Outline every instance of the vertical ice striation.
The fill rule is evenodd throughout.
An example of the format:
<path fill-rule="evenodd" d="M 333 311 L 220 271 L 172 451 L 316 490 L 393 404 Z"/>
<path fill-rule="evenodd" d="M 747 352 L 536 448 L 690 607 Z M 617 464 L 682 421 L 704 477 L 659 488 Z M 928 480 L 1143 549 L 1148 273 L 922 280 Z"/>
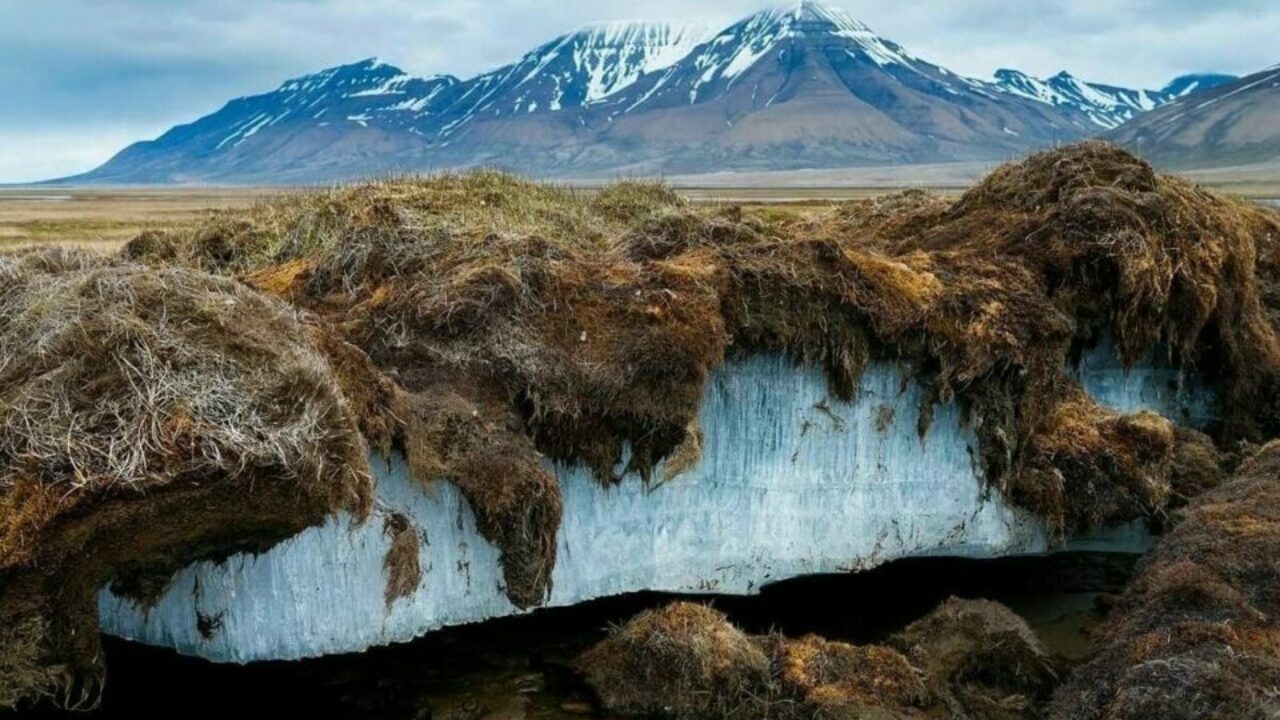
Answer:
<path fill-rule="evenodd" d="M 699 418 L 704 434 L 702 460 L 683 474 L 647 486 L 636 477 L 605 489 L 582 467 L 557 467 L 565 505 L 549 605 L 567 605 L 593 598 L 641 590 L 750 594 L 768 583 L 799 575 L 857 570 L 910 555 L 994 556 L 1047 550 L 1041 522 L 986 492 L 974 464 L 976 440 L 962 425 L 955 405 L 939 407 L 924 439 L 916 433 L 923 388 L 890 364 L 875 364 L 864 373 L 857 399 L 849 404 L 830 397 L 823 373 L 768 356 L 730 362 L 710 379 Z M 497 550 L 478 535 L 470 508 L 452 483 L 420 483 L 408 478 L 403 459 L 395 455 L 377 460 L 378 507 L 373 518 L 359 527 L 343 516 L 305 532 L 262 555 L 238 555 L 220 563 L 199 563 L 181 571 L 155 607 L 142 608 L 103 589 L 98 602 L 103 631 L 218 661 L 288 659 L 350 651 L 414 638 L 430 630 L 519 612 L 506 600 Z M 1163 370 L 1140 370 L 1125 376 L 1107 353 L 1096 353 L 1082 367 L 1084 384 L 1107 402 L 1128 410 L 1143 407 L 1178 416 L 1180 396 L 1159 389 L 1168 384 Z M 382 516 L 403 513 L 419 530 L 422 580 L 414 592 L 387 605 L 383 561 L 392 539 L 383 532 Z M 1093 548 L 1138 550 L 1144 533 L 1131 531 L 1079 541 Z"/>

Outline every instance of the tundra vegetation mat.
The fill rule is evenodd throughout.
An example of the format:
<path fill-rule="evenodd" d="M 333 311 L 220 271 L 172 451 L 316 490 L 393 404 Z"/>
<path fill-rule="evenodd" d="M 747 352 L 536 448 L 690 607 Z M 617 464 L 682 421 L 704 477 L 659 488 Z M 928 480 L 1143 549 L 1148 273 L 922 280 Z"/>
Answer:
<path fill-rule="evenodd" d="M 365 442 L 324 356 L 314 346 L 292 307 L 233 281 L 182 268 L 151 269 L 57 248 L 0 257 L 0 620 L 0 707 L 27 696 L 54 693 L 60 703 L 75 707 L 95 703 L 103 676 L 97 626 L 96 591 L 107 582 L 142 599 L 162 588 L 171 574 L 191 560 L 265 546 L 292 535 L 342 508 L 362 515 L 373 499 Z"/>
<path fill-rule="evenodd" d="M 925 407 L 956 400 L 978 438 L 986 481 L 1008 501 L 1039 514 L 1057 535 L 1153 515 L 1216 482 L 1219 455 L 1210 439 L 1149 413 L 1119 414 L 1090 401 L 1068 371 L 1080 350 L 1108 338 L 1131 364 L 1163 351 L 1175 366 L 1209 373 L 1225 394 L 1227 412 L 1212 433 L 1223 449 L 1276 434 L 1279 355 L 1275 326 L 1280 215 L 1156 173 L 1133 156 L 1101 143 L 1084 143 L 1005 165 L 954 202 L 920 192 L 848 203 L 812 215 L 691 207 L 663 186 L 623 182 L 589 196 L 492 172 L 390 181 L 300 194 L 213 216 L 187 230 L 143 233 L 99 269 L 28 253 L 5 261 L 60 291 L 31 292 L 20 278 L 0 292 L 12 309 L 0 323 L 4 474 L 0 474 L 5 587 L 91 588 L 111 579 L 143 597 L 179 563 L 277 539 L 340 507 L 365 508 L 369 494 L 362 443 L 404 450 L 416 479 L 456 482 L 474 508 L 480 532 L 501 549 L 507 593 L 518 607 L 536 607 L 548 593 L 561 510 L 559 489 L 542 458 L 585 463 L 607 484 L 633 471 L 647 480 L 659 459 L 696 463 L 700 434 L 694 422 L 706 377 L 731 354 L 778 352 L 824 369 L 835 393 L 848 397 L 870 360 L 900 362 L 931 387 Z M 60 609 L 33 611 L 33 591 L 11 592 L 0 612 L 25 606 L 28 623 L 0 638 L 0 658 L 17 666 L 0 702 L 74 685 L 93 656 L 92 640 L 59 641 L 75 623 Z M 259 517 L 230 522 L 211 499 L 200 522 L 151 523 L 166 542 L 127 548 L 102 528 L 123 504 L 157 516 L 191 491 L 263 506 Z M 93 402 L 68 406 L 61 421 L 43 427 L 26 396 L 28 385 L 43 387 L 46 406 L 89 386 Z M 244 393 L 192 408 L 160 390 L 176 376 L 193 388 L 229 387 Z M 104 297 L 100 282 L 79 290 L 83 273 L 128 276 L 137 287 Z M 189 359 L 166 339 L 173 332 L 196 334 L 191 344 L 212 352 Z M 40 338 L 87 344 L 98 368 Z M 51 448 L 49 438 L 69 428 L 76 443 Z M 71 323 L 78 332 L 57 333 L 42 324 Z M 124 307 L 128 322 L 108 322 Z"/>
<path fill-rule="evenodd" d="M 1176 526 L 1149 557 L 1098 636 L 1106 639 L 1099 651 L 1056 695 L 1052 716 L 1056 720 L 1137 720 L 1141 718 L 1215 718 L 1223 720 L 1262 720 L 1280 717 L 1280 540 L 1280 442 L 1273 441 L 1241 465 L 1232 479 L 1195 499 Z"/>

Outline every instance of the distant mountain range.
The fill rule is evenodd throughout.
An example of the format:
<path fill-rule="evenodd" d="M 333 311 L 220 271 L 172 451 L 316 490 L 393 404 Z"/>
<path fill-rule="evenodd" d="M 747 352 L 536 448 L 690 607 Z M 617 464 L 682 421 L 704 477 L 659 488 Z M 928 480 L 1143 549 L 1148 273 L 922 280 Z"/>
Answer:
<path fill-rule="evenodd" d="M 1106 137 L 1135 150 L 1156 163 L 1169 168 L 1182 169 L 1236 165 L 1253 165 L 1280 160 L 1280 64 L 1267 70 L 1188 96 L 1134 120 Z"/>
<path fill-rule="evenodd" d="M 1085 114 L 1091 123 L 1101 128 L 1113 129 L 1141 114 L 1155 109 L 1192 93 L 1212 88 L 1236 80 L 1236 76 L 1220 74 L 1198 74 L 1179 76 L 1160 90 L 1136 90 L 1082 81 L 1063 71 L 1046 80 L 1041 80 L 1012 69 L 1000 69 L 995 74 L 995 82 L 1003 91 Z"/>
<path fill-rule="evenodd" d="M 552 176 L 705 172 L 711 170 L 771 170 L 997 159 L 1111 130 L 1139 115 L 1234 80 L 1230 75 L 1195 75 L 1178 78 L 1161 90 L 1134 90 L 1081 81 L 1065 72 L 1044 80 L 1013 70 L 1000 70 L 991 81 L 967 78 L 917 57 L 841 11 L 807 0 L 787 9 L 758 12 L 722 30 L 646 23 L 612 23 L 564 35 L 530 52 L 514 63 L 466 80 L 447 75 L 419 78 L 372 59 L 287 81 L 274 92 L 233 100 L 215 113 L 129 147 L 96 170 L 67 181 L 103 183 L 278 183 L 333 181 L 374 173 L 487 165 Z"/>

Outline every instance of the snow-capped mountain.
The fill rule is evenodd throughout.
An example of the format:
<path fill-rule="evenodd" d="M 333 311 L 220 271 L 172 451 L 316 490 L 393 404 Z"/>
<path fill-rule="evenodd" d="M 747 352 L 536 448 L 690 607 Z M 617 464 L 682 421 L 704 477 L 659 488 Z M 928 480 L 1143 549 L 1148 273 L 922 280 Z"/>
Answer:
<path fill-rule="evenodd" d="M 1210 89 L 1189 94 L 1108 134 L 1108 139 L 1133 149 L 1157 164 L 1173 168 L 1185 168 L 1272 163 L 1280 161 L 1280 64 L 1268 69 Z"/>
<path fill-rule="evenodd" d="M 466 80 L 446 75 L 418 79 L 382 62 L 367 60 L 291 80 L 272 92 L 234 100 L 215 113 L 127 148 L 101 168 L 73 180 L 84 182 L 308 182 L 341 179 L 378 172 L 492 164 L 545 175 L 571 175 L 813 167 L 1004 158 L 1037 147 L 1094 134 L 1212 80 L 1201 75 L 1164 91 L 1137 91 L 1085 83 L 1064 73 L 1043 81 L 1015 71 L 1001 71 L 993 82 L 963 77 L 914 55 L 843 12 L 808 0 L 789 8 L 756 13 L 720 31 L 657 23 L 615 23 L 593 26 L 553 39 L 513 63 Z"/>
<path fill-rule="evenodd" d="M 1127 89 L 1085 82 L 1064 71 L 1046 80 L 1039 79 L 1013 69 L 1001 69 L 994 74 L 997 88 L 1005 92 L 1082 113 L 1095 125 L 1109 129 L 1114 128 L 1138 114 L 1151 110 L 1171 100 L 1172 96 L 1156 91 Z"/>
<path fill-rule="evenodd" d="M 659 75 L 633 89 L 629 103 L 621 99 L 617 104 L 629 111 L 662 105 L 664 100 L 673 100 L 669 104 L 696 104 L 719 96 L 742 82 L 743 76 L 753 69 L 766 69 L 802 62 L 801 53 L 805 48 L 829 55 L 830 59 L 869 63 L 891 74 L 911 73 L 926 77 L 953 91 L 962 90 L 980 85 L 913 57 L 898 45 L 877 36 L 865 25 L 843 12 L 814 2 L 802 2 L 788 10 L 769 10 L 755 14 L 714 35 L 709 41 Z"/>
<path fill-rule="evenodd" d="M 634 163 L 655 163 L 668 172 L 695 172 L 707 168 L 811 167 L 1001 157 L 1056 140 L 1078 137 L 1088 131 L 1084 123 L 1047 105 L 1003 94 L 987 84 L 960 76 L 917 57 L 845 13 L 814 2 L 802 2 L 789 9 L 758 12 L 730 26 L 660 73 L 651 73 L 597 108 L 608 115 L 607 139 L 623 147 L 641 149 L 631 153 Z"/>
<path fill-rule="evenodd" d="M 701 43 L 710 33 L 706 27 L 636 22 L 616 22 L 589 27 L 560 37 L 528 53 L 518 62 L 481 75 L 468 82 L 463 90 L 451 98 L 447 107 L 453 117 L 438 130 L 442 137 L 454 135 L 477 117 L 488 120 L 542 112 L 556 112 L 597 103 L 631 86 L 644 75 L 660 71 L 681 59 Z"/>
<path fill-rule="evenodd" d="M 617 22 L 594 27 L 564 36 L 531 52 L 519 63 L 482 76 L 476 84 L 487 91 L 489 87 L 502 88 L 514 93 L 528 87 L 529 93 L 521 93 L 511 108 L 512 112 L 533 112 L 538 108 L 535 95 L 543 95 L 546 100 L 544 108 L 550 110 L 581 106 L 602 100 L 632 85 L 644 74 L 661 70 L 677 62 L 705 40 L 710 31 L 703 27 L 678 27 L 662 24 Z M 483 111 L 487 106 L 482 103 L 476 108 Z"/>
<path fill-rule="evenodd" d="M 994 80 L 997 88 L 1005 92 L 1081 113 L 1092 123 L 1102 128 L 1113 129 L 1141 114 L 1152 110 L 1195 91 L 1208 89 L 1235 80 L 1234 76 L 1217 74 L 1185 75 L 1177 78 L 1161 90 L 1138 90 L 1082 81 L 1065 70 L 1047 79 L 1040 79 L 1014 69 L 1002 69 L 995 72 Z"/>
<path fill-rule="evenodd" d="M 215 150 L 239 146 L 261 131 L 285 123 L 302 123 L 321 127 L 350 122 L 365 127 L 370 123 L 407 127 L 429 112 L 435 98 L 447 98 L 460 81 L 452 76 L 416 78 L 376 59 L 370 59 L 355 64 L 328 69 L 315 74 L 287 81 L 273 93 L 234 100 L 217 113 L 184 128 L 194 135 L 212 130 Z"/>

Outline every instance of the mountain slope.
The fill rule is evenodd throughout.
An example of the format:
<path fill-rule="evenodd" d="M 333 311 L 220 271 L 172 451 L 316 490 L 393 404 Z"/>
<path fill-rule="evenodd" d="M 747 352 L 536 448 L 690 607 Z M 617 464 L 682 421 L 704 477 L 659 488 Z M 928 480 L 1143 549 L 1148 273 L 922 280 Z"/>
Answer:
<path fill-rule="evenodd" d="M 455 134 L 475 119 L 490 120 L 578 108 L 598 102 L 630 86 L 645 74 L 660 71 L 686 55 L 708 35 L 708 30 L 698 26 L 684 27 L 651 23 L 609 23 L 562 36 L 528 53 L 518 62 L 481 75 L 470 81 L 451 107 L 453 118 L 438 130 L 443 137 Z"/>
<path fill-rule="evenodd" d="M 86 178 L 98 182 L 195 182 L 242 177 L 249 181 L 270 179 L 278 171 L 291 166 L 305 167 L 322 176 L 328 170 L 340 176 L 353 157 L 377 158 L 378 162 L 360 173 L 394 163 L 393 158 L 403 156 L 418 157 L 423 141 L 413 133 L 413 126 L 432 114 L 433 103 L 439 103 L 453 94 L 461 82 L 453 77 L 413 78 L 394 67 L 372 59 L 287 81 L 272 93 L 232 100 L 219 110 L 190 124 L 174 127 L 155 140 L 134 143 Z"/>
<path fill-rule="evenodd" d="M 724 30 L 666 72 L 647 77 L 605 105 L 613 120 L 606 136 L 614 144 L 644 147 L 665 157 L 661 167 L 670 172 L 722 166 L 783 168 L 985 158 L 1019 152 L 1031 146 L 1087 133 L 1084 123 L 1041 104 L 997 93 L 985 84 L 959 76 L 913 56 L 842 12 L 806 1 L 790 10 L 760 12 Z"/>
<path fill-rule="evenodd" d="M 1064 73 L 1045 82 L 1015 71 L 1001 71 L 994 83 L 963 77 L 913 55 L 841 11 L 805 0 L 788 9 L 758 12 L 714 34 L 704 28 L 648 23 L 610 23 L 560 36 L 507 65 L 466 80 L 446 75 L 418 79 L 372 59 L 289 81 L 271 93 L 234 100 L 215 113 L 128 148 L 100 168 L 70 181 L 109 183 L 221 182 L 247 183 L 321 182 L 391 171 L 494 165 L 542 175 L 569 175 L 843 167 L 860 165 L 1000 159 L 1035 148 L 1094 134 L 1172 98 L 1176 92 L 1213 82 L 1207 75 L 1185 80 L 1174 91 L 1137 91 L 1085 83 Z"/>
<path fill-rule="evenodd" d="M 1039 79 L 1013 69 L 1000 69 L 995 74 L 995 81 L 998 87 L 1005 92 L 1059 107 L 1071 109 L 1085 114 L 1093 124 L 1110 129 L 1116 127 L 1140 113 L 1148 111 L 1173 99 L 1173 95 L 1145 90 L 1131 90 L 1083 82 L 1064 71 L 1046 80 Z"/>
<path fill-rule="evenodd" d="M 1157 164 L 1177 168 L 1188 168 L 1254 164 L 1280 160 L 1280 64 L 1267 70 L 1209 90 L 1192 94 L 1123 126 L 1106 137 L 1117 143 L 1130 148 Z"/>
<path fill-rule="evenodd" d="M 995 74 L 995 84 L 1002 91 L 1086 115 L 1091 123 L 1101 128 L 1114 129 L 1137 116 L 1197 91 L 1202 91 L 1234 81 L 1236 76 L 1220 74 L 1202 74 L 1186 75 L 1176 78 L 1160 90 L 1138 90 L 1082 81 L 1064 70 L 1045 81 L 1013 69 L 1000 69 Z"/>
<path fill-rule="evenodd" d="M 1161 89 L 1161 93 L 1176 99 L 1198 91 L 1206 90 L 1233 82 L 1240 78 L 1234 75 L 1218 73 L 1186 74 L 1178 77 Z"/>

